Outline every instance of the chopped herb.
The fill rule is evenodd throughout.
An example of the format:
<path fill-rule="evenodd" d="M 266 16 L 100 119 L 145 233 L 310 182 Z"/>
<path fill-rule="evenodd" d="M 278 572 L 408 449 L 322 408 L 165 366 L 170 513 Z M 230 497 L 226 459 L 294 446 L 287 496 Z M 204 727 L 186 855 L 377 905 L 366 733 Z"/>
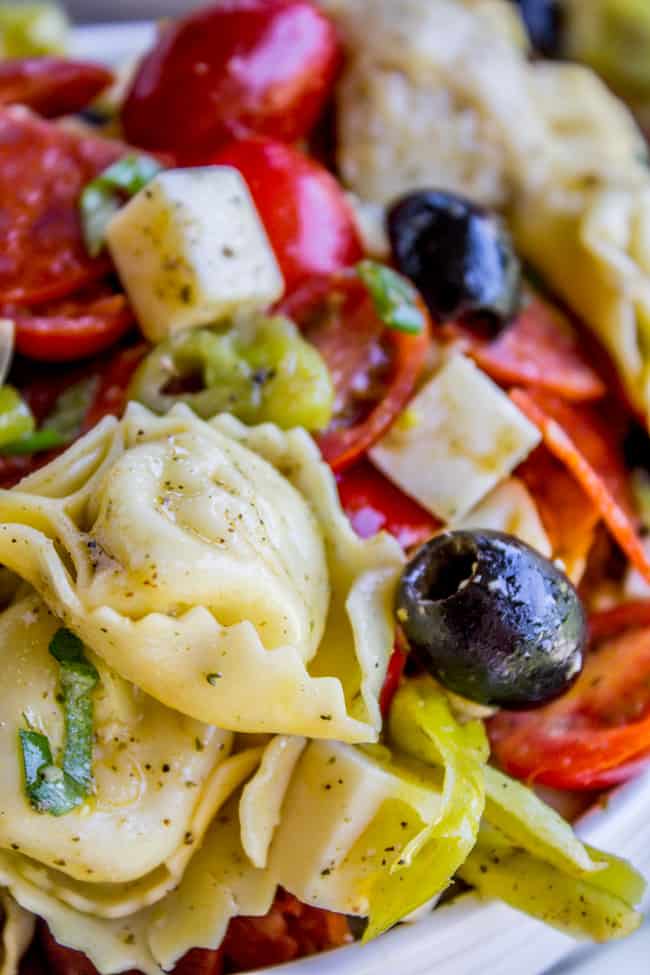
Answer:
<path fill-rule="evenodd" d="M 84 239 L 88 253 L 92 257 L 99 257 L 105 246 L 105 234 L 108 224 L 125 202 L 143 189 L 164 168 L 153 157 L 143 154 L 132 154 L 126 156 L 109 167 L 85 187 L 80 198 L 80 208 Z"/>
<path fill-rule="evenodd" d="M 376 312 L 388 328 L 412 334 L 420 334 L 425 326 L 425 316 L 417 302 L 418 295 L 416 290 L 407 279 L 387 266 L 370 260 L 364 260 L 356 265 L 357 273 L 367 288 L 373 300 Z"/>
<path fill-rule="evenodd" d="M 26 455 L 41 452 L 58 448 L 67 444 L 68 440 L 53 429 L 42 429 L 5 445 L 0 448 L 0 455 Z"/>
<path fill-rule="evenodd" d="M 94 666 L 86 659 L 82 642 L 69 630 L 62 628 L 56 632 L 49 646 L 49 653 L 59 662 L 62 700 L 65 724 L 65 741 L 62 766 L 55 764 L 48 738 L 32 728 L 20 729 L 19 734 L 27 795 L 32 805 L 38 812 L 61 816 L 82 804 L 91 793 L 93 785 L 92 767 L 93 717 L 92 693 L 100 678 Z"/>

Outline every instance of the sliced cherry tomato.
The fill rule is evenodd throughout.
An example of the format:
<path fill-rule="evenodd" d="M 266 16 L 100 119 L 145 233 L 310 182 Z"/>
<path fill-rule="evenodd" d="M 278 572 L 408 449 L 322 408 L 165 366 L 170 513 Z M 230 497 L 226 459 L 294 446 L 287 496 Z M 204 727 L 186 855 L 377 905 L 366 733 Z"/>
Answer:
<path fill-rule="evenodd" d="M 214 163 L 233 167 L 240 171 L 247 183 L 280 265 L 288 294 L 301 282 L 310 276 L 334 273 L 359 261 L 363 254 L 353 214 L 340 186 L 335 179 L 323 166 L 292 147 L 266 139 L 247 139 L 231 143 L 213 157 Z"/>
<path fill-rule="evenodd" d="M 448 334 L 459 336 L 468 353 L 485 372 L 503 386 L 532 386 L 554 394 L 564 399 L 577 402 L 596 400 L 605 395 L 606 386 L 586 357 L 578 340 L 569 323 L 559 311 L 538 297 L 526 304 L 516 319 L 495 339 L 482 338 L 475 332 L 455 326 L 446 328 Z"/>
<path fill-rule="evenodd" d="M 341 51 L 333 24 L 307 0 L 226 0 L 187 16 L 163 30 L 157 44 L 141 64 L 123 108 L 122 121 L 127 138 L 141 147 L 171 151 L 183 162 L 206 162 L 217 147 L 233 138 L 259 134 L 292 143 L 307 135 L 317 120 L 333 88 L 341 62 Z"/>
<path fill-rule="evenodd" d="M 48 118 L 77 112 L 86 107 L 98 94 L 113 82 L 113 74 L 106 68 L 97 64 L 52 57 L 13 59 L 0 62 L 0 106 L 22 104 Z"/>
<path fill-rule="evenodd" d="M 604 420 L 588 406 L 573 406 L 555 397 L 533 390 L 515 390 L 511 395 L 516 404 L 539 428 L 549 451 L 566 466 L 597 510 L 613 536 L 632 563 L 646 580 L 650 583 L 650 562 L 639 537 L 628 475 L 620 448 Z"/>
<path fill-rule="evenodd" d="M 31 306 L 73 294 L 91 281 L 101 278 L 109 268 L 106 260 L 90 260 L 84 247 L 77 202 L 84 186 L 126 151 L 123 145 L 93 135 L 83 134 L 37 118 L 20 108 L 0 109 L 0 303 Z"/>
<path fill-rule="evenodd" d="M 441 524 L 432 514 L 406 495 L 367 460 L 362 460 L 336 476 L 341 503 L 356 533 L 363 538 L 368 538 L 383 530 L 394 536 L 405 549 L 414 547 L 429 539 Z"/>
<path fill-rule="evenodd" d="M 428 324 L 419 335 L 412 335 L 386 328 L 378 317 L 371 296 L 357 274 L 351 271 L 328 277 L 313 278 L 307 281 L 282 303 L 281 310 L 295 321 L 320 351 L 329 367 L 336 391 L 335 417 L 331 425 L 318 439 L 323 455 L 333 469 L 338 472 L 348 467 L 368 450 L 387 430 L 406 405 L 422 372 L 431 342 L 429 317 L 421 302 L 421 309 Z"/>
<path fill-rule="evenodd" d="M 517 778 L 562 789 L 601 789 L 628 780 L 650 761 L 650 626 L 635 627 L 642 615 L 646 623 L 650 613 L 635 610 L 628 615 L 620 606 L 618 621 L 623 628 L 629 622 L 633 627 L 612 635 L 614 621 L 610 610 L 604 623 L 596 616 L 591 621 L 593 634 L 608 633 L 608 637 L 589 654 L 582 674 L 568 694 L 549 705 L 534 711 L 515 713 L 501 712 L 487 723 L 494 755 L 501 766 Z"/>
<path fill-rule="evenodd" d="M 17 351 L 29 358 L 46 362 L 68 362 L 96 355 L 113 345 L 134 323 L 134 315 L 124 295 L 113 293 L 110 289 L 100 285 L 96 285 L 70 299 L 44 306 L 31 313 L 23 309 L 5 311 L 5 316 L 12 318 L 15 323 L 15 342 Z"/>
<path fill-rule="evenodd" d="M 86 416 L 83 425 L 84 431 L 88 431 L 106 416 L 111 415 L 120 417 L 126 405 L 128 388 L 132 377 L 147 351 L 147 346 L 143 344 L 119 351 L 109 362 L 101 378 L 98 390 Z"/>

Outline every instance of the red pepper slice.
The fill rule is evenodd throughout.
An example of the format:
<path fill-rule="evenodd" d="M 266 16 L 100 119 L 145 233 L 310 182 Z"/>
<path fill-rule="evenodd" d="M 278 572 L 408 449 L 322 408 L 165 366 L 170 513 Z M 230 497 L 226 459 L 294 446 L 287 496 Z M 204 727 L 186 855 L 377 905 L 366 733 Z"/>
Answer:
<path fill-rule="evenodd" d="M 566 466 L 599 513 L 613 536 L 632 563 L 646 580 L 650 583 L 650 563 L 636 529 L 636 520 L 625 464 L 605 423 L 588 407 L 572 406 L 556 398 L 537 391 L 514 390 L 511 395 L 514 402 L 540 430 L 549 451 Z"/>

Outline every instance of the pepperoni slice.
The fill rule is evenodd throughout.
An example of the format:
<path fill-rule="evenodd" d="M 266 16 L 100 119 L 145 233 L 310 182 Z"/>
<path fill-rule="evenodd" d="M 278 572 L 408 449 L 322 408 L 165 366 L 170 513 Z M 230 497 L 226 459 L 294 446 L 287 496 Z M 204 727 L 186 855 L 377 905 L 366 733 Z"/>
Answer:
<path fill-rule="evenodd" d="M 97 64 L 52 57 L 13 59 L 0 62 L 0 107 L 21 104 L 48 118 L 74 113 L 86 107 L 98 94 L 112 83 L 114 75 L 106 68 Z"/>
<path fill-rule="evenodd" d="M 83 242 L 78 207 L 80 193 L 86 184 L 125 153 L 123 144 L 41 120 L 22 108 L 0 109 L 0 302 L 22 305 L 33 305 L 70 295 L 91 281 L 101 278 L 108 268 L 107 260 L 92 260 L 87 256 Z"/>
<path fill-rule="evenodd" d="M 540 299 L 535 297 L 521 312 L 515 321 L 495 339 L 488 340 L 455 325 L 448 333 L 461 338 L 467 352 L 483 370 L 497 382 L 505 386 L 530 386 L 545 390 L 569 401 L 582 402 L 595 400 L 604 396 L 607 389 L 603 381 L 587 360 L 569 323 L 559 311 Z"/>

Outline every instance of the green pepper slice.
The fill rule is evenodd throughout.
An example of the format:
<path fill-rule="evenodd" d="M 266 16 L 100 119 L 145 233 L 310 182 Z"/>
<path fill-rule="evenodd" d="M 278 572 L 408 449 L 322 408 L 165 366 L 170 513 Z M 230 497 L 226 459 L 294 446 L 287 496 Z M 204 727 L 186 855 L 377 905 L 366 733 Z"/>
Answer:
<path fill-rule="evenodd" d="M 238 322 L 223 330 L 200 329 L 182 333 L 154 348 L 137 370 L 130 388 L 130 398 L 138 400 L 155 412 L 164 414 L 177 402 L 187 403 L 201 418 L 209 418 L 221 412 L 229 412 L 248 424 L 271 422 L 285 429 L 301 426 L 308 430 L 321 430 L 327 426 L 332 416 L 334 392 L 330 375 L 326 365 L 316 348 L 302 338 L 295 325 L 283 316 L 260 317 Z"/>

